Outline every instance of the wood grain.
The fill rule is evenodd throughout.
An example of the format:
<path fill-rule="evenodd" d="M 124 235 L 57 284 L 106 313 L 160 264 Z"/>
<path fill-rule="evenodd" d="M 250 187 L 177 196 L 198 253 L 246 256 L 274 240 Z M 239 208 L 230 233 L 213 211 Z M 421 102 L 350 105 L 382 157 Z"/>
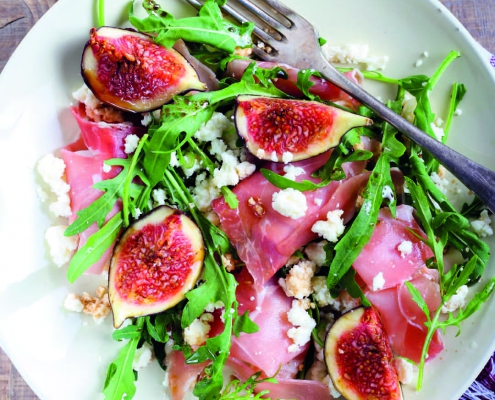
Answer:
<path fill-rule="evenodd" d="M 57 0 L 0 0 L 0 72 L 1 72 L 12 53 L 20 42 L 30 29 Z M 476 40 L 488 50 L 495 54 L 495 8 L 493 0 L 441 0 L 444 5 L 459 19 Z M 0 348 L 0 400 L 35 400 L 39 399 L 24 381 L 10 361 L 6 354 Z"/>

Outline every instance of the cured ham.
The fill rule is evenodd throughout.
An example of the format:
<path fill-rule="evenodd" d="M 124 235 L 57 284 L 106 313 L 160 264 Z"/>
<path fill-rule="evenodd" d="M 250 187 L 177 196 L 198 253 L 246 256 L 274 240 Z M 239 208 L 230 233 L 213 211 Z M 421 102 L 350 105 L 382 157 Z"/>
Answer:
<path fill-rule="evenodd" d="M 427 328 L 424 324 L 426 317 L 423 312 L 414 301 L 408 289 L 403 283 L 397 286 L 379 291 L 370 291 L 365 292 L 366 297 L 379 312 L 393 350 L 396 355 L 408 358 L 416 362 L 420 361 L 422 349 L 427 332 Z M 420 291 L 427 304 L 431 314 L 440 306 L 441 299 L 437 283 L 425 275 L 419 274 L 409 282 Z M 443 342 L 439 332 L 436 331 L 429 349 L 428 358 L 430 360 L 440 353 L 443 348 Z"/>
<path fill-rule="evenodd" d="M 181 351 L 172 350 L 166 357 L 166 361 L 168 384 L 167 386 L 170 392 L 171 400 L 183 400 L 187 394 L 191 392 L 198 380 L 200 375 L 207 364 L 207 362 L 196 364 L 186 364 L 185 359 Z"/>
<path fill-rule="evenodd" d="M 124 150 L 126 137 L 131 134 L 142 135 L 145 128 L 137 127 L 125 123 L 111 124 L 103 122 L 94 122 L 88 119 L 84 112 L 84 106 L 70 108 L 81 131 L 81 136 L 77 141 L 61 149 L 62 157 L 66 165 L 66 177 L 71 188 L 70 194 L 72 214 L 68 221 L 72 223 L 77 217 L 76 213 L 88 206 L 104 193 L 92 186 L 96 183 L 106 179 L 110 179 L 118 174 L 119 168 L 113 167 L 109 170 L 104 170 L 104 161 L 113 158 L 123 158 L 128 157 Z M 87 270 L 87 273 L 101 274 L 107 265 L 113 249 L 109 248 L 99 260 Z M 79 235 L 79 248 L 83 246 L 91 235 L 98 230 L 94 223 Z M 106 218 L 113 217 L 120 209 L 119 201 Z"/>
<path fill-rule="evenodd" d="M 266 382 L 258 384 L 254 391 L 258 393 L 267 390 L 269 391 L 269 397 L 273 399 L 284 398 L 288 398 L 298 400 L 311 400 L 315 399 L 322 400 L 332 400 L 328 386 L 320 382 L 312 380 L 305 380 L 283 377 L 281 372 L 275 378 L 278 383 L 272 383 Z M 251 375 L 257 372 L 254 368 L 250 367 L 243 363 L 231 358 L 227 361 L 227 365 L 233 372 L 236 378 L 242 381 L 246 381 Z"/>
<path fill-rule="evenodd" d="M 259 331 L 251 334 L 241 333 L 240 338 L 232 337 L 231 357 L 255 367 L 256 371 L 261 370 L 267 376 L 274 376 L 279 369 L 300 356 L 304 357 L 307 345 L 294 352 L 289 352 L 289 346 L 293 344 L 292 339 L 288 338 L 287 331 L 294 326 L 288 320 L 287 313 L 291 310 L 292 299 L 286 296 L 282 288 L 276 284 L 267 284 L 260 291 L 256 290 L 253 279 L 244 268 L 237 278 L 239 285 L 235 293 L 239 303 L 239 315 L 249 310 L 249 316 L 259 327 Z M 293 373 L 297 373 L 297 364 Z"/>
<path fill-rule="evenodd" d="M 433 256 L 431 249 L 415 235 L 426 238 L 426 236 L 415 220 L 413 214 L 414 209 L 406 205 L 397 206 L 396 218 L 393 218 L 388 208 L 381 209 L 378 216 L 378 221 L 371 238 L 353 264 L 354 268 L 369 288 L 374 288 L 374 280 L 380 273 L 382 285 L 378 289 L 391 288 L 408 280 L 421 268 L 425 265 L 425 261 Z"/>
<path fill-rule="evenodd" d="M 215 200 L 212 204 L 213 209 L 218 215 L 224 230 L 251 274 L 257 287 L 261 288 L 287 261 L 298 248 L 317 238 L 317 234 L 310 230 L 317 220 L 325 220 L 328 212 L 337 209 L 342 209 L 344 221 L 348 221 L 354 213 L 356 198 L 368 180 L 368 174 L 359 174 L 363 168 L 363 163 L 346 163 L 345 168 L 348 179 L 341 181 L 334 181 L 327 186 L 313 191 L 304 192 L 308 209 L 305 216 L 296 220 L 283 216 L 272 208 L 272 195 L 280 190 L 267 181 L 259 171 L 237 185 L 233 190 L 239 201 L 238 209 L 231 209 L 222 198 Z M 303 168 L 304 172 L 295 179 L 299 180 L 319 181 L 310 175 L 328 159 L 329 153 L 324 154 L 304 161 L 293 163 L 294 167 Z M 282 173 L 283 164 L 269 163 L 263 167 L 279 173 Z"/>
<path fill-rule="evenodd" d="M 356 110 L 360 103 L 333 84 L 321 78 L 311 77 L 310 79 L 314 84 L 310 89 L 311 93 L 318 96 L 323 100 L 341 104 L 351 109 Z M 288 79 L 278 78 L 274 83 L 277 88 L 294 97 L 303 97 L 302 92 L 296 87 L 297 77 L 299 70 L 287 64 L 261 61 L 257 61 L 258 68 L 269 69 L 280 67 L 288 74 Z M 252 61 L 240 59 L 235 59 L 229 63 L 226 72 L 227 75 L 235 78 L 240 79 L 245 70 Z M 358 70 L 354 70 L 345 74 L 346 77 L 355 83 L 361 85 L 363 79 L 361 74 Z"/>

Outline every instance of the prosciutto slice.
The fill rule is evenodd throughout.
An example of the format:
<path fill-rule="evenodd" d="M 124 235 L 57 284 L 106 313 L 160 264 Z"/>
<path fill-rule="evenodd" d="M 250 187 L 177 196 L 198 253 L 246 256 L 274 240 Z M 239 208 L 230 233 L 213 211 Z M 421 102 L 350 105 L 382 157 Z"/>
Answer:
<path fill-rule="evenodd" d="M 247 270 L 243 269 L 237 278 L 239 285 L 236 290 L 236 297 L 239 303 L 239 314 L 250 311 L 249 316 L 259 327 L 259 331 L 251 334 L 241 333 L 240 338 L 232 337 L 231 357 L 255 367 L 255 371 L 261 371 L 268 376 L 273 376 L 281 366 L 287 365 L 290 371 L 290 362 L 305 354 L 307 346 L 301 348 L 295 352 L 289 352 L 288 348 L 294 342 L 288 337 L 287 331 L 294 326 L 288 321 L 287 314 L 290 310 L 292 305 L 292 299 L 286 296 L 283 290 L 278 284 L 271 282 L 258 291 L 254 286 L 254 282 Z M 297 371 L 297 363 L 293 369 L 294 375 Z"/>
<path fill-rule="evenodd" d="M 68 183 L 71 187 L 70 194 L 72 214 L 68 221 L 72 223 L 77 217 L 76 213 L 88 206 L 104 193 L 93 187 L 94 184 L 105 179 L 111 179 L 119 173 L 119 168 L 113 167 L 108 171 L 104 171 L 104 161 L 113 158 L 123 158 L 128 157 L 124 151 L 125 137 L 130 134 L 142 135 L 145 129 L 122 123 L 116 124 L 110 124 L 102 122 L 93 122 L 86 117 L 83 106 L 70 108 L 81 131 L 81 136 L 77 141 L 61 149 L 61 154 L 66 166 L 66 175 Z M 101 274 L 107 265 L 112 251 L 110 247 L 97 262 L 88 269 L 87 273 Z M 79 249 L 87 242 L 88 237 L 98 230 L 95 223 L 79 235 Z M 117 203 L 107 217 L 108 220 L 120 210 L 120 203 Z"/>
<path fill-rule="evenodd" d="M 384 283 L 379 289 L 384 289 L 394 287 L 410 279 L 418 270 L 424 266 L 427 259 L 433 256 L 432 250 L 415 235 L 425 238 L 427 237 L 413 217 L 413 208 L 407 205 L 401 205 L 397 207 L 396 218 L 393 218 L 388 208 L 381 209 L 378 216 L 378 221 L 371 238 L 353 264 L 354 268 L 369 288 L 373 288 L 375 278 L 381 272 Z"/>
<path fill-rule="evenodd" d="M 311 400 L 315 399 L 322 400 L 332 400 L 328 386 L 320 382 L 312 380 L 307 380 L 295 379 L 292 377 L 284 377 L 281 371 L 275 378 L 277 383 L 259 383 L 255 389 L 257 393 L 265 390 L 269 390 L 268 396 L 272 399 L 280 399 Z M 249 377 L 257 371 L 253 368 L 237 360 L 230 358 L 227 362 L 227 366 L 231 368 L 236 378 L 242 381 L 246 381 Z"/>
<path fill-rule="evenodd" d="M 427 332 L 427 328 L 424 324 L 426 317 L 423 312 L 414 301 L 408 289 L 403 283 L 395 287 L 379 291 L 370 291 L 365 292 L 366 297 L 379 312 L 393 350 L 396 355 L 408 358 L 416 362 L 420 361 L 422 349 Z M 438 284 L 429 277 L 422 274 L 419 274 L 410 281 L 421 293 L 426 302 L 432 314 L 441 304 Z M 434 335 L 428 354 L 428 360 L 432 359 L 443 350 L 443 342 L 438 330 Z"/>
<path fill-rule="evenodd" d="M 296 220 L 283 216 L 272 208 L 272 195 L 280 190 L 267 181 L 258 171 L 237 185 L 233 190 L 239 201 L 238 209 L 231 209 L 221 197 L 212 203 L 213 209 L 218 215 L 224 230 L 251 274 L 259 290 L 287 261 L 298 248 L 317 238 L 316 234 L 310 230 L 317 220 L 326 220 L 327 212 L 342 208 L 344 221 L 348 221 L 354 213 L 356 198 L 368 179 L 368 173 L 360 174 L 364 166 L 361 162 L 344 164 L 348 178 L 342 181 L 335 181 L 323 188 L 305 193 L 308 209 L 305 216 Z M 325 163 L 329 156 L 329 152 L 311 159 L 293 163 L 293 166 L 302 168 L 305 172 L 297 178 L 298 182 L 303 179 L 318 182 L 310 174 Z M 283 165 L 269 162 L 265 167 L 281 174 Z M 258 206 L 252 206 L 253 200 Z"/>
<path fill-rule="evenodd" d="M 341 104 L 351 109 L 356 110 L 360 103 L 336 86 L 329 82 L 321 78 L 311 77 L 311 81 L 315 83 L 310 89 L 311 93 L 320 97 L 321 99 Z M 288 79 L 278 78 L 274 83 L 277 88 L 294 97 L 302 97 L 303 95 L 296 85 L 299 69 L 293 67 L 287 64 L 261 61 L 257 61 L 258 68 L 269 69 L 280 67 L 288 74 Z M 245 70 L 252 61 L 240 59 L 237 59 L 230 62 L 227 67 L 226 74 L 237 79 L 240 79 Z M 348 79 L 360 85 L 362 84 L 362 76 L 358 70 L 354 70 L 344 74 Z"/>

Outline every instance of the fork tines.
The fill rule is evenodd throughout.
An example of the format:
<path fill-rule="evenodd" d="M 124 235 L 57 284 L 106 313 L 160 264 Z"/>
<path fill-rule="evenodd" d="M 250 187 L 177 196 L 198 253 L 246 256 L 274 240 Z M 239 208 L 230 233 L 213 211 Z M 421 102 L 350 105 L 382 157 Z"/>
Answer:
<path fill-rule="evenodd" d="M 221 7 L 223 11 L 239 23 L 250 22 L 255 22 L 253 33 L 263 43 L 256 43 L 253 47 L 253 52 L 260 57 L 266 59 L 268 55 L 275 56 L 277 52 L 277 42 L 287 42 L 287 37 L 283 34 L 284 30 L 291 29 L 293 23 L 290 18 L 294 15 L 293 11 L 288 8 L 276 0 L 258 0 L 258 3 L 263 3 L 267 6 L 263 8 L 249 0 L 236 0 L 236 3 L 252 14 L 254 18 L 250 19 L 246 16 L 237 8 L 233 6 L 234 2 L 230 2 Z M 197 0 L 185 0 L 197 9 L 203 6 L 201 2 Z"/>

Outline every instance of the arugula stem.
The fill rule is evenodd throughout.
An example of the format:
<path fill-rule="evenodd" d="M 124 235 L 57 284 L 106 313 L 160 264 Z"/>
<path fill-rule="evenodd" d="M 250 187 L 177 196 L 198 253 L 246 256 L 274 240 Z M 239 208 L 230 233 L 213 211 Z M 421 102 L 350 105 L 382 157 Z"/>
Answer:
<path fill-rule="evenodd" d="M 122 212 L 124 221 L 124 225 L 126 228 L 129 224 L 129 201 L 130 197 L 129 194 L 130 186 L 134 177 L 133 172 L 136 166 L 142 149 L 148 137 L 148 134 L 145 134 L 140 140 L 131 161 L 130 167 L 126 176 L 124 185 L 123 189 L 122 204 Z"/>
<path fill-rule="evenodd" d="M 429 323 L 429 328 L 423 345 L 418 374 L 418 378 L 416 390 L 418 391 L 421 389 L 423 380 L 424 371 L 424 367 L 428 354 L 428 352 L 431 342 L 436 331 L 437 330 L 430 327 L 435 327 L 439 318 L 443 304 L 443 302 L 438 308 L 435 313 L 433 319 Z"/>
<path fill-rule="evenodd" d="M 105 25 L 104 6 L 104 0 L 97 0 L 97 18 L 98 26 L 101 27 Z"/>

